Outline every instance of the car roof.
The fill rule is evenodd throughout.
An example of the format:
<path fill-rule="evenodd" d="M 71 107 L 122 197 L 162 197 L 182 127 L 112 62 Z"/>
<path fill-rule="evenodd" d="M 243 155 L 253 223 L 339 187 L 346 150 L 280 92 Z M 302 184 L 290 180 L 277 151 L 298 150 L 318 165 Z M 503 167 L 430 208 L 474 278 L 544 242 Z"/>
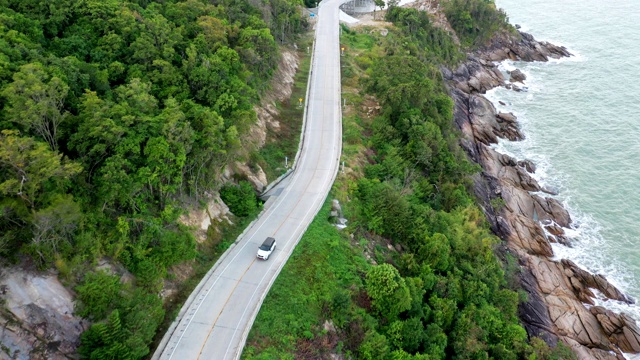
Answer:
<path fill-rule="evenodd" d="M 264 244 L 266 244 L 270 245 L 274 243 L 275 241 L 276 240 L 272 237 L 267 237 L 263 243 Z"/>

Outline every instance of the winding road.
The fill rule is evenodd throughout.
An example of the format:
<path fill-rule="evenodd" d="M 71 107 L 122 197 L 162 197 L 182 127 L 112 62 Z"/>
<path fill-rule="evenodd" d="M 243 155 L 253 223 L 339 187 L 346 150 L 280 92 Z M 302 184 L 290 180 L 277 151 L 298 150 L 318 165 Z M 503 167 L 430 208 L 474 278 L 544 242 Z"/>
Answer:
<path fill-rule="evenodd" d="M 152 359 L 175 360 L 205 359 L 210 360 L 239 359 L 249 331 L 264 299 L 275 279 L 308 226 L 324 202 L 336 176 L 341 152 L 341 108 L 339 29 L 339 5 L 346 0 L 323 0 L 319 10 L 309 87 L 306 106 L 302 144 L 295 163 L 295 169 L 288 178 L 270 191 L 270 196 L 261 215 L 214 265 L 190 296 L 156 350 Z M 268 261 L 257 260 L 256 255 L 258 247 L 267 236 L 276 238 L 277 247 Z"/>

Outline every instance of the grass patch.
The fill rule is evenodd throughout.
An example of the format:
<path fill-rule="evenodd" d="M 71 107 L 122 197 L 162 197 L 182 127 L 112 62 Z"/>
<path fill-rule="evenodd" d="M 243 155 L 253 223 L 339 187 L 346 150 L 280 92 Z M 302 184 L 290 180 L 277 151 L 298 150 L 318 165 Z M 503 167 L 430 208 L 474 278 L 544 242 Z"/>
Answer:
<path fill-rule="evenodd" d="M 327 201 L 311 224 L 276 280 L 263 304 L 250 333 L 242 358 L 247 359 L 267 359 L 271 358 L 286 359 L 301 358 L 299 344 L 321 338 L 323 334 L 322 322 L 330 318 L 332 312 L 335 312 L 334 299 L 341 296 L 341 289 L 359 289 L 362 285 L 361 276 L 369 265 L 351 249 L 347 234 L 339 231 L 327 221 L 330 209 L 330 201 Z M 315 349 L 320 353 L 332 350 L 320 348 Z"/>
<path fill-rule="evenodd" d="M 349 29 L 343 25 L 342 35 L 340 40 L 341 46 L 344 50 L 341 59 L 341 71 L 343 91 L 343 96 L 347 97 L 347 102 L 352 101 L 349 98 L 350 92 L 348 89 L 352 88 L 357 93 L 361 87 L 360 80 L 363 75 L 373 62 L 374 57 L 383 53 L 385 49 L 381 46 L 382 40 L 379 31 L 372 31 L 372 28 L 366 27 L 355 29 Z M 390 32 L 388 36 L 392 36 Z"/>
<path fill-rule="evenodd" d="M 368 52 L 375 46 L 378 42 L 377 38 L 372 34 L 374 28 L 370 27 L 365 27 L 359 28 L 363 30 L 354 29 L 350 29 L 347 25 L 341 24 L 342 30 L 341 42 L 349 45 L 350 48 Z"/>

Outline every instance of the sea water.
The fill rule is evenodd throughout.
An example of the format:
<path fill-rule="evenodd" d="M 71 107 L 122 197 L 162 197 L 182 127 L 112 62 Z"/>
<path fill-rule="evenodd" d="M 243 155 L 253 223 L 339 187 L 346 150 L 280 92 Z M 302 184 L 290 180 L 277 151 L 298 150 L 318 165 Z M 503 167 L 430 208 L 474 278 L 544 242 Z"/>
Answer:
<path fill-rule="evenodd" d="M 487 94 L 499 111 L 515 113 L 527 139 L 519 142 L 501 141 L 495 149 L 519 159 L 530 159 L 537 164 L 536 178 L 542 185 L 558 192 L 557 198 L 571 214 L 573 225 L 567 232 L 572 242 L 572 247 L 554 244 L 553 248 L 556 258 L 569 258 L 587 271 L 603 275 L 613 284 L 636 301 L 640 301 L 640 0 L 496 0 L 496 5 L 507 13 L 510 23 L 520 25 L 522 31 L 532 34 L 538 40 L 564 46 L 572 53 L 572 57 L 546 62 L 503 62 L 500 66 L 505 72 L 517 68 L 524 72 L 526 92 L 518 92 L 502 88 L 494 89 Z M 626 312 L 640 324 L 640 304 L 630 305 L 599 299 L 598 304 L 619 312 Z M 639 360 L 640 356 L 626 356 Z"/>

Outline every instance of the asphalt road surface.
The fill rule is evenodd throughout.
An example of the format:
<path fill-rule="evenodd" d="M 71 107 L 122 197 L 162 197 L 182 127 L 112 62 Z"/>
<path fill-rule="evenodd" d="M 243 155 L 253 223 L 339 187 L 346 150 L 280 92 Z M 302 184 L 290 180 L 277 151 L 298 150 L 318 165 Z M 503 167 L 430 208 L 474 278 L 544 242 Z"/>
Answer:
<path fill-rule="evenodd" d="M 203 279 L 185 303 L 178 316 L 158 347 L 152 359 L 177 360 L 205 359 L 220 360 L 239 358 L 248 334 L 265 296 L 293 249 L 324 202 L 337 173 L 341 147 L 341 90 L 340 83 L 339 6 L 345 0 L 326 0 L 321 3 L 317 16 L 315 49 L 308 96 L 303 143 L 296 162 L 295 169 L 287 179 L 270 191 L 272 195 L 266 203 L 262 214 L 220 259 Z M 256 259 L 257 249 L 264 239 L 269 236 L 276 238 L 277 246 L 268 261 Z"/>

